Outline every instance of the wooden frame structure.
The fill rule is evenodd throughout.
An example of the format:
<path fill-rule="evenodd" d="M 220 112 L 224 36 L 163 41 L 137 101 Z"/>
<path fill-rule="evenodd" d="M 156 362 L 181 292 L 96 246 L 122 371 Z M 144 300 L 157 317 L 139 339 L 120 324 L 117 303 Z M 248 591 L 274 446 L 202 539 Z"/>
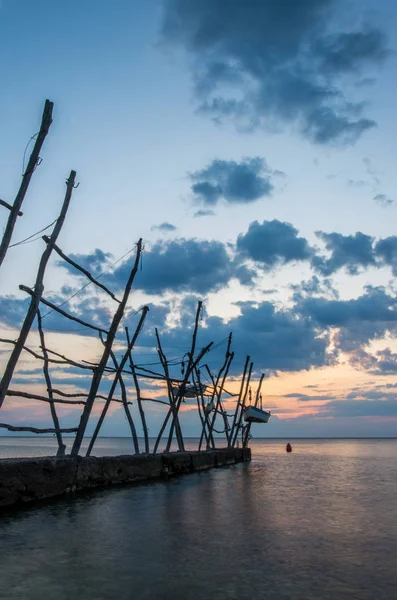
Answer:
<path fill-rule="evenodd" d="M 162 372 L 151 371 L 134 361 L 134 350 L 149 310 L 148 306 L 141 307 L 137 326 L 132 334 L 125 328 L 124 350 L 118 359 L 114 350 L 116 339 L 120 344 L 120 328 L 141 259 L 143 249 L 142 238 L 136 243 L 135 255 L 121 299 L 86 269 L 65 254 L 57 243 L 76 185 L 76 172 L 72 170 L 66 182 L 66 190 L 61 209 L 50 236 L 42 236 L 45 247 L 40 260 L 33 289 L 21 284 L 20 289 L 30 297 L 30 303 L 17 340 L 2 338 L 0 343 L 13 346 L 0 384 L 0 410 L 7 397 L 19 397 L 49 404 L 53 428 L 39 428 L 27 425 L 19 426 L 0 422 L 0 428 L 12 431 L 55 435 L 58 447 L 57 457 L 66 456 L 65 434 L 75 434 L 70 456 L 74 457 L 80 454 L 94 406 L 100 402 L 101 410 L 85 454 L 90 456 L 112 401 L 120 403 L 125 413 L 131 436 L 133 453 L 157 453 L 165 436 L 165 451 L 170 452 L 175 438 L 178 451 L 185 451 L 185 445 L 181 422 L 181 408 L 188 395 L 195 399 L 202 430 L 197 450 L 214 449 L 217 440 L 221 439 L 224 447 L 235 448 L 240 435 L 244 446 L 248 444 L 251 428 L 242 424 L 244 411 L 252 396 L 250 386 L 254 365 L 246 358 L 239 392 L 236 396 L 225 389 L 234 355 L 231 350 L 232 334 L 228 336 L 225 359 L 215 375 L 204 361 L 215 345 L 211 342 L 198 350 L 197 339 L 203 306 L 198 302 L 192 333 L 190 348 L 186 354 L 187 364 L 183 363 L 182 379 L 171 374 L 171 363 L 165 355 L 158 330 L 155 330 L 156 347 Z M 109 297 L 116 306 L 109 328 L 100 327 L 91 322 L 83 320 L 45 298 L 44 277 L 49 260 L 53 252 Z M 41 304 L 63 317 L 95 331 L 102 343 L 102 354 L 96 363 L 69 358 L 49 348 L 46 341 Z M 40 162 L 39 154 L 52 121 L 53 102 L 46 100 L 41 125 L 20 188 L 12 206 L 2 199 L 0 205 L 10 212 L 0 247 L 0 266 L 9 248 L 17 218 L 23 214 L 21 210 L 33 173 Z M 35 394 L 12 388 L 12 379 L 21 355 L 25 351 L 41 364 L 48 395 Z M 68 393 L 53 387 L 50 369 L 54 367 L 75 367 L 90 380 L 88 393 Z M 146 413 L 143 405 L 147 402 L 157 402 L 167 407 L 163 422 L 151 449 Z M 56 406 L 65 404 L 82 407 L 79 423 L 74 427 L 62 428 Z M 142 397 L 142 382 L 149 380 L 163 381 L 168 400 Z M 40 343 L 40 353 L 28 346 L 28 336 L 36 322 Z M 140 424 L 143 434 L 143 446 L 140 441 L 130 408 L 133 401 L 137 404 Z M 109 393 L 103 394 L 100 389 L 104 376 L 112 378 Z M 237 397 L 234 409 L 228 414 L 225 404 Z M 262 375 L 256 395 L 257 405 L 263 380 Z M 203 375 L 209 380 L 209 385 L 203 385 Z M 121 397 L 114 397 L 117 389 Z"/>

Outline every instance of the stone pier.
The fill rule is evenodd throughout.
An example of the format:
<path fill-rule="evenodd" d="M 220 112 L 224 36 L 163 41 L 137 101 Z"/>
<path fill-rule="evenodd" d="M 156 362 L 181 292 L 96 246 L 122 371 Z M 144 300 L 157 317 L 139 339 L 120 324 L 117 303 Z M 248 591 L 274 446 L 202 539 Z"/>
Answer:
<path fill-rule="evenodd" d="M 58 459 L 51 457 L 7 459 L 0 460 L 0 507 L 23 505 L 38 500 L 56 497 L 94 488 L 104 488 L 163 478 L 249 461 L 252 453 L 249 448 L 237 448 L 235 449 L 218 449 L 206 452 L 176 452 L 172 453 L 131 455 L 98 457 L 83 457 Z"/>

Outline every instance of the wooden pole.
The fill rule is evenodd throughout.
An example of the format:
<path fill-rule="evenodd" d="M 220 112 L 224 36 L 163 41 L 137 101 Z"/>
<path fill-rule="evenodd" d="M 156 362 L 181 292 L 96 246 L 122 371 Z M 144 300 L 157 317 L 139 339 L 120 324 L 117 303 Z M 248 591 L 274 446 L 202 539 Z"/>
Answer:
<path fill-rule="evenodd" d="M 241 405 L 241 409 L 235 426 L 234 435 L 232 439 L 232 447 L 235 446 L 244 412 L 246 404 L 246 401 L 248 393 L 251 376 L 252 374 L 253 364 L 251 361 L 248 374 L 246 382 L 246 386 L 245 391 Z"/>
<path fill-rule="evenodd" d="M 144 435 L 145 448 L 145 452 L 148 453 L 150 452 L 148 431 L 146 422 L 145 413 L 142 405 L 141 396 L 141 392 L 138 378 L 135 369 L 134 363 L 132 357 L 132 352 L 130 349 L 130 339 L 128 327 L 125 327 L 126 336 L 127 340 L 127 349 L 129 360 L 130 367 L 132 374 L 136 391 L 137 402 L 142 424 L 143 431 Z"/>
<path fill-rule="evenodd" d="M 128 358 L 128 348 L 119 364 L 107 399 L 103 408 L 87 450 L 86 456 L 89 456 L 91 452 L 102 425 L 108 409 L 113 397 L 114 392 L 120 380 L 120 377 L 123 371 L 124 366 Z M 149 308 L 146 305 L 142 310 L 142 314 L 130 344 L 132 349 L 141 330 Z M 112 348 L 110 345 L 109 352 L 109 357 L 111 354 Z M 108 338 L 105 342 L 105 350 L 108 343 Z M 95 378 L 96 372 L 94 374 L 93 381 Z M 88 403 L 89 396 L 88 395 L 87 401 Z M 86 409 L 87 403 L 85 407 Z"/>
<path fill-rule="evenodd" d="M 260 396 L 261 390 L 261 389 L 265 375 L 265 374 L 262 373 L 260 379 L 257 390 L 255 400 L 254 407 L 257 408 Z M 249 441 L 249 437 L 252 423 L 248 423 L 243 440 L 243 447 L 246 447 Z"/>
<path fill-rule="evenodd" d="M 170 377 L 169 372 L 167 360 L 165 355 L 162 349 L 159 333 L 156 327 L 155 332 L 157 343 L 157 347 L 159 358 L 163 368 L 167 385 L 167 392 L 169 400 L 170 409 L 178 422 L 178 426 L 176 430 L 177 440 L 179 450 L 183 445 L 183 440 L 180 439 L 180 430 L 178 417 L 175 412 L 175 399 L 174 390 L 172 386 L 172 381 Z M 153 453 L 156 454 L 163 434 L 168 421 L 168 415 L 171 413 L 167 413 L 167 417 L 164 421 L 157 438 L 154 447 Z"/>
<path fill-rule="evenodd" d="M 23 324 L 17 341 L 9 359 L 2 379 L 0 385 L 0 409 L 4 401 L 5 395 L 10 383 L 20 355 L 25 345 L 29 333 L 36 315 L 44 289 L 43 281 L 46 267 L 57 239 L 62 228 L 69 206 L 75 183 L 76 172 L 72 170 L 66 183 L 66 193 L 60 214 L 55 225 L 48 244 L 42 255 L 37 274 L 34 290 L 34 294 L 31 298 L 30 305 Z"/>
<path fill-rule="evenodd" d="M 94 372 L 86 404 L 83 411 L 75 440 L 72 448 L 71 455 L 76 456 L 78 455 L 96 396 L 110 355 L 110 351 L 116 336 L 119 325 L 123 316 L 133 282 L 138 269 L 142 250 L 142 239 L 138 240 L 136 258 L 124 291 L 123 297 L 113 318 L 106 341 L 102 356 L 98 366 Z"/>
<path fill-rule="evenodd" d="M 192 374 L 192 378 L 193 384 L 196 390 L 197 405 L 199 417 L 201 422 L 202 427 L 202 431 L 198 447 L 198 451 L 201 451 L 203 437 L 205 437 L 207 450 L 210 446 L 210 440 L 207 433 L 204 405 L 204 400 L 202 390 L 200 383 L 199 375 L 199 371 L 200 370 L 196 369 Z M 204 413 L 204 417 L 203 418 L 202 412 Z M 197 382 L 195 381 L 197 377 Z"/>
<path fill-rule="evenodd" d="M 186 386 L 193 368 L 194 358 L 199 320 L 202 308 L 202 301 L 199 301 L 197 306 L 191 348 L 189 355 L 189 359 L 184 378 L 175 397 L 175 409 L 172 420 L 167 444 L 166 449 L 167 453 L 171 447 L 174 430 L 176 423 L 176 419 L 178 416 L 180 406 L 186 390 Z M 178 449 L 182 451 L 184 450 L 183 440 L 181 445 L 183 446 Z"/>
<path fill-rule="evenodd" d="M 227 375 L 234 355 L 230 353 L 230 349 L 232 340 L 232 333 L 229 334 L 227 347 L 225 355 L 225 360 L 221 368 L 218 373 L 214 388 L 214 393 L 213 398 L 214 400 L 215 394 L 217 399 L 213 416 L 211 421 L 210 428 L 211 434 L 214 427 L 217 415 L 219 410 L 221 410 L 221 398 Z M 226 437 L 227 445 L 229 445 L 228 424 L 227 418 L 224 414 L 223 418 L 224 420 L 225 433 Z M 222 382 L 219 385 L 219 381 Z M 223 415 L 223 409 L 222 412 Z"/>
<path fill-rule="evenodd" d="M 239 410 L 243 392 L 245 380 L 247 372 L 250 356 L 247 356 L 245 363 L 238 397 L 234 415 L 231 429 L 229 439 L 229 447 L 232 447 L 232 441 L 233 437 Z"/>
<path fill-rule="evenodd" d="M 49 366 L 48 355 L 45 343 L 44 331 L 43 331 L 41 314 L 39 308 L 37 311 L 38 327 L 39 335 L 44 358 L 43 371 L 47 387 L 48 396 L 50 401 L 50 409 L 58 443 L 58 448 L 57 457 L 64 457 L 66 446 L 63 442 L 60 427 L 55 405 L 53 401 L 53 396 L 52 385 L 49 370 Z"/>
<path fill-rule="evenodd" d="M 85 269 L 62 252 L 62 250 L 56 245 L 54 245 L 54 251 L 62 258 L 68 263 L 75 268 L 85 275 L 90 281 L 103 290 L 114 300 L 119 303 L 121 302 L 106 286 L 93 277 L 89 271 Z M 43 236 L 43 240 L 47 243 L 49 242 L 48 236 Z"/>
<path fill-rule="evenodd" d="M 134 449 L 136 454 L 140 454 L 139 444 L 136 429 L 131 414 L 129 410 L 127 396 L 126 388 L 122 374 L 120 372 L 119 376 L 119 380 L 123 405 L 128 423 L 129 423 L 131 434 L 133 439 Z M 119 368 L 118 362 L 114 353 L 112 349 L 110 354 L 117 372 Z"/>
<path fill-rule="evenodd" d="M 2 265 L 11 241 L 12 236 L 18 215 L 22 214 L 20 210 L 25 197 L 34 171 L 39 161 L 39 154 L 52 122 L 53 103 L 46 99 L 45 103 L 40 129 L 36 140 L 25 172 L 22 176 L 22 181 L 13 205 L 10 210 L 9 216 L 0 246 L 0 266 Z M 7 203 L 2 202 L 4 207 Z M 1 407 L 1 399 L 0 404 Z"/>

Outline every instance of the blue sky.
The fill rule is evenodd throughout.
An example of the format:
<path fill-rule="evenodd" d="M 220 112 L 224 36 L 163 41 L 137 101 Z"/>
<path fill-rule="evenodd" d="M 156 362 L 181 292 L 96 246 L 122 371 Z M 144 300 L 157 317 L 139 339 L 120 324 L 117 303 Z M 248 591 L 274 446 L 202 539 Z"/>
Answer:
<path fill-rule="evenodd" d="M 90 268 L 109 269 L 108 283 L 117 289 L 125 278 L 125 264 L 112 272 L 111 263 L 130 249 L 139 236 L 145 239 L 144 267 L 130 305 L 154 304 L 145 342 L 149 347 L 153 325 L 177 324 L 178 314 L 190 315 L 197 297 L 205 301 L 208 323 L 205 335 L 224 336 L 229 327 L 235 329 L 239 363 L 253 346 L 257 369 L 271 373 L 265 392 L 276 416 L 266 434 L 390 435 L 395 427 L 397 398 L 390 386 L 395 383 L 395 274 L 397 261 L 394 241 L 397 201 L 394 97 L 396 92 L 397 7 L 391 0 L 371 1 L 306 0 L 302 2 L 191 0 L 103 1 L 3 0 L 0 5 L 0 49 L 1 198 L 11 203 L 19 184 L 24 149 L 38 122 L 45 97 L 55 101 L 54 122 L 42 153 L 43 163 L 36 172 L 12 241 L 19 241 L 55 219 L 64 193 L 64 180 L 72 167 L 77 170 L 79 183 L 60 241 L 65 252 L 81 255 Z M 38 242 L 11 250 L 0 274 L 0 317 L 5 329 L 17 327 L 25 308 L 18 284 L 31 284 L 43 246 Z M 47 293 L 63 298 L 62 286 L 78 287 L 80 280 L 53 261 L 46 280 Z M 93 338 L 54 334 L 54 343 L 78 355 L 83 342 L 88 352 L 96 352 Z M 165 330 L 171 347 L 186 344 L 179 326 Z M 117 435 L 124 420 L 116 410 L 106 431 Z M 71 307 L 85 315 L 96 300 L 89 296 Z M 9 403 L 10 419 L 24 420 L 19 405 Z M 106 262 L 92 252 L 98 248 L 114 256 Z M 310 384 L 322 390 L 320 394 L 305 394 Z M 300 360 L 290 349 L 295 342 Z M 53 330 L 63 330 L 54 319 Z M 197 217 L 199 211 L 215 213 Z M 160 227 L 165 222 L 176 229 Z"/>

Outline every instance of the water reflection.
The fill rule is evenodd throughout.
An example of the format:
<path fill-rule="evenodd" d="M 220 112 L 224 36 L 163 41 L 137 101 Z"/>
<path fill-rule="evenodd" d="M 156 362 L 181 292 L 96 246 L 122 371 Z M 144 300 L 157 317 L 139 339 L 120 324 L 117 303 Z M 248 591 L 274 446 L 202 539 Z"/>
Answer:
<path fill-rule="evenodd" d="M 397 585 L 394 558 L 397 548 L 397 510 L 395 499 L 397 488 L 396 441 L 293 442 L 293 454 L 286 454 L 284 442 L 256 442 L 253 449 L 254 459 L 251 464 L 211 471 L 143 486 L 95 492 L 70 501 L 59 501 L 27 511 L 6 514 L 0 522 L 0 533 L 3 551 L 0 558 L 0 597 L 8 600 L 37 599 L 65 600 L 78 597 L 86 600 L 119 599 L 239 599 L 258 598 L 298 600 L 320 598 L 325 600 L 356 599 L 393 599 Z"/>

